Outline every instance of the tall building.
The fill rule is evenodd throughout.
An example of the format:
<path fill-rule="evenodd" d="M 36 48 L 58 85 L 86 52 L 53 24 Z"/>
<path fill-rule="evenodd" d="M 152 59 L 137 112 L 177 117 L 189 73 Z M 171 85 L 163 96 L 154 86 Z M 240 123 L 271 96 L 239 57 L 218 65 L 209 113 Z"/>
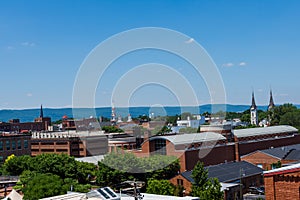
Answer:
<path fill-rule="evenodd" d="M 252 92 L 252 104 L 250 108 L 251 124 L 254 125 L 258 125 L 258 118 L 257 111 L 257 107 L 255 103 L 254 92 Z"/>

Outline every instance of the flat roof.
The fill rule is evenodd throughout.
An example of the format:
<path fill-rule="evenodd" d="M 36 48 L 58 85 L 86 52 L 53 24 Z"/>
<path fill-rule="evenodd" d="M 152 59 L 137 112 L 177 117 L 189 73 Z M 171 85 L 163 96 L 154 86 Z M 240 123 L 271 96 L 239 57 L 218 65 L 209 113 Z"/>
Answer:
<path fill-rule="evenodd" d="M 300 171 L 300 163 L 296 163 L 298 164 L 295 164 L 288 166 L 275 169 L 267 171 L 264 172 L 265 177 L 266 176 L 270 176 L 278 174 L 288 173 L 291 172 Z"/>
<path fill-rule="evenodd" d="M 298 129 L 288 125 L 281 125 L 279 126 L 261 127 L 257 128 L 253 128 L 243 129 L 233 130 L 233 133 L 237 138 L 241 138 L 245 137 L 263 135 L 275 134 L 284 133 L 293 133 L 298 132 Z"/>
<path fill-rule="evenodd" d="M 209 132 L 204 132 L 200 133 L 189 133 L 185 134 L 169 135 L 158 136 L 152 137 L 149 139 L 150 141 L 156 139 L 163 139 L 168 140 L 174 144 L 175 145 L 186 144 L 190 144 L 194 143 L 212 141 L 225 140 L 226 138 L 220 134 L 219 133 Z"/>

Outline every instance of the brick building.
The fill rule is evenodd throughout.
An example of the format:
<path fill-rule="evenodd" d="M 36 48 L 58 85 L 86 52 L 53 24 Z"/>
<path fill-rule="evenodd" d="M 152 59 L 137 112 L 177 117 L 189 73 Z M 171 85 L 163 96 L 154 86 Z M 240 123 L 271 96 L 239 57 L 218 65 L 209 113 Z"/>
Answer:
<path fill-rule="evenodd" d="M 300 143 L 300 136 L 296 128 L 289 126 L 272 126 L 274 127 L 255 128 L 238 130 L 234 130 L 232 134 L 233 139 L 232 143 L 227 141 L 229 140 L 219 133 L 209 132 L 187 134 L 167 135 L 150 137 L 143 142 L 140 150 L 133 151 L 138 157 L 148 156 L 155 154 L 172 155 L 179 158 L 181 166 L 181 171 L 192 170 L 196 163 L 200 160 L 207 166 L 237 160 L 235 161 L 240 161 L 240 156 L 242 156 L 258 150 L 268 149 L 274 147 L 280 147 Z"/>
<path fill-rule="evenodd" d="M 260 150 L 272 148 L 285 146 L 295 144 L 300 144 L 300 136 L 297 129 L 291 126 L 285 125 L 279 125 L 281 126 L 276 126 L 256 128 L 233 130 L 233 139 L 235 146 L 235 151 L 236 155 L 235 156 L 237 161 L 240 160 L 240 156 L 248 154 L 255 151 Z"/>
<path fill-rule="evenodd" d="M 142 144 L 142 148 L 138 151 L 133 151 L 138 157 L 151 156 L 149 155 L 157 154 L 175 156 L 179 158 L 180 163 L 181 167 L 181 171 L 192 170 L 196 163 L 200 160 L 207 165 L 212 165 L 234 160 L 234 150 L 233 146 L 228 148 L 228 144 L 226 142 L 226 138 L 220 134 L 211 132 L 206 132 L 202 133 L 184 134 L 171 135 L 167 135 L 151 137 Z"/>
<path fill-rule="evenodd" d="M 225 194 L 224 199 L 237 199 L 240 195 L 240 179 L 242 182 L 243 188 L 242 186 L 243 193 L 247 192 L 248 188 L 251 186 L 259 186 L 263 185 L 263 179 L 262 175 L 263 171 L 262 169 L 242 160 L 241 162 L 229 162 L 221 164 L 204 167 L 208 172 L 208 178 L 216 178 L 220 181 L 221 185 L 226 185 L 227 182 L 226 190 L 224 190 Z M 192 171 L 185 171 L 174 177 L 169 181 L 175 185 L 182 185 L 185 189 L 185 195 L 189 195 L 191 191 L 192 185 L 194 181 L 192 177 Z M 228 183 L 232 183 L 229 186 Z"/>
<path fill-rule="evenodd" d="M 264 169 L 265 170 L 269 170 L 275 168 L 277 163 L 280 162 L 281 164 L 285 164 L 300 161 L 300 144 L 295 144 L 297 145 L 292 145 L 274 148 L 267 149 L 263 150 L 258 150 L 249 154 L 242 156 L 241 155 L 241 160 L 243 160 L 251 163 Z"/>
<path fill-rule="evenodd" d="M 266 199 L 267 200 L 279 200 L 283 199 L 288 200 L 296 200 L 300 199 L 300 163 L 293 165 L 276 169 L 264 172 L 265 191 Z"/>
<path fill-rule="evenodd" d="M 108 150 L 108 141 L 106 136 L 98 132 L 81 132 L 70 131 L 66 132 L 38 133 L 40 132 L 33 133 L 31 143 L 31 155 L 34 156 L 44 153 L 64 153 L 71 156 L 78 157 L 82 157 L 107 154 Z"/>
<path fill-rule="evenodd" d="M 16 156 L 27 155 L 31 155 L 31 147 L 30 149 L 31 141 L 31 135 L 25 134 L 8 134 L 2 133 L 0 136 L 0 163 L 4 162 L 7 157 L 13 154 Z"/>

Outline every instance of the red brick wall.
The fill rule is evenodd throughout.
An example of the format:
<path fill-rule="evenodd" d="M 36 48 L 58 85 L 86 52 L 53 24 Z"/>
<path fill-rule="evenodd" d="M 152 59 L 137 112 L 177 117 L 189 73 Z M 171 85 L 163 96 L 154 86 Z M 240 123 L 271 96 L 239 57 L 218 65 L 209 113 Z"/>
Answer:
<path fill-rule="evenodd" d="M 274 163 L 276 163 L 281 160 L 280 159 L 270 156 L 259 151 L 257 151 L 255 152 L 250 154 L 242 157 L 241 158 L 242 161 L 246 161 L 255 165 L 262 164 L 264 170 L 268 170 L 272 169 L 272 166 L 270 166 Z"/>
<path fill-rule="evenodd" d="M 186 169 L 183 170 L 192 170 L 199 160 L 200 161 L 204 162 L 205 166 L 218 164 L 223 163 L 226 161 L 228 162 L 233 161 L 235 160 L 234 155 L 234 145 L 225 145 L 223 146 L 215 146 L 215 147 L 211 149 L 206 149 L 210 152 L 204 157 L 201 157 L 201 151 L 204 151 L 204 149 L 200 150 L 200 157 L 199 154 L 199 150 L 187 151 L 185 153 L 186 165 Z"/>
<path fill-rule="evenodd" d="M 172 184 L 176 186 L 177 184 L 178 186 L 178 179 L 182 180 L 183 184 L 182 184 L 185 190 L 185 195 L 189 195 L 191 191 L 192 185 L 192 183 L 190 182 L 180 174 L 176 176 L 169 180 Z"/>
<path fill-rule="evenodd" d="M 264 177 L 265 187 L 266 200 L 282 200 L 280 199 L 289 200 L 299 200 L 300 198 L 300 169 L 298 172 L 282 174 L 283 175 L 266 176 Z"/>
<path fill-rule="evenodd" d="M 279 138 L 271 140 L 264 140 L 253 142 L 244 143 L 240 143 L 239 146 L 240 156 L 248 154 L 257 150 L 269 149 L 269 148 L 273 147 L 288 146 L 286 145 L 299 144 L 300 142 L 300 134 L 298 134 L 293 137 L 283 138 Z"/>

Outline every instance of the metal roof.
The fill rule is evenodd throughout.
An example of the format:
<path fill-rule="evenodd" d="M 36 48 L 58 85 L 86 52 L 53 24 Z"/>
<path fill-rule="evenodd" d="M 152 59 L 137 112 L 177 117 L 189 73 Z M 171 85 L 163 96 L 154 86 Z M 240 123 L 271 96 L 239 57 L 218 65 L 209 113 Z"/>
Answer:
<path fill-rule="evenodd" d="M 214 165 L 205 167 L 208 171 L 208 177 L 211 178 L 217 178 L 221 182 L 233 182 L 240 179 L 241 173 L 240 175 L 241 171 L 239 170 L 242 170 L 242 175 L 243 177 L 247 177 L 255 175 L 262 174 L 263 171 L 264 170 L 252 164 L 245 161 L 240 161 L 242 162 L 231 162 Z M 187 171 L 182 173 L 183 178 L 184 177 L 188 180 L 193 183 L 194 181 L 192 177 L 192 171 Z"/>
<path fill-rule="evenodd" d="M 233 130 L 233 134 L 237 137 L 239 138 L 252 136 L 263 135 L 273 134 L 284 133 L 293 133 L 298 132 L 298 129 L 295 128 L 291 126 L 285 125 L 281 125 L 279 126 L 274 126 L 257 128 L 253 128 L 243 129 Z"/>
<path fill-rule="evenodd" d="M 203 132 L 201 133 L 191 133 L 185 134 L 169 135 L 151 137 L 150 140 L 160 139 L 164 139 L 169 141 L 173 143 L 175 145 L 185 144 L 189 144 L 203 142 L 212 141 L 225 140 L 226 138 L 220 134 L 212 132 Z"/>

